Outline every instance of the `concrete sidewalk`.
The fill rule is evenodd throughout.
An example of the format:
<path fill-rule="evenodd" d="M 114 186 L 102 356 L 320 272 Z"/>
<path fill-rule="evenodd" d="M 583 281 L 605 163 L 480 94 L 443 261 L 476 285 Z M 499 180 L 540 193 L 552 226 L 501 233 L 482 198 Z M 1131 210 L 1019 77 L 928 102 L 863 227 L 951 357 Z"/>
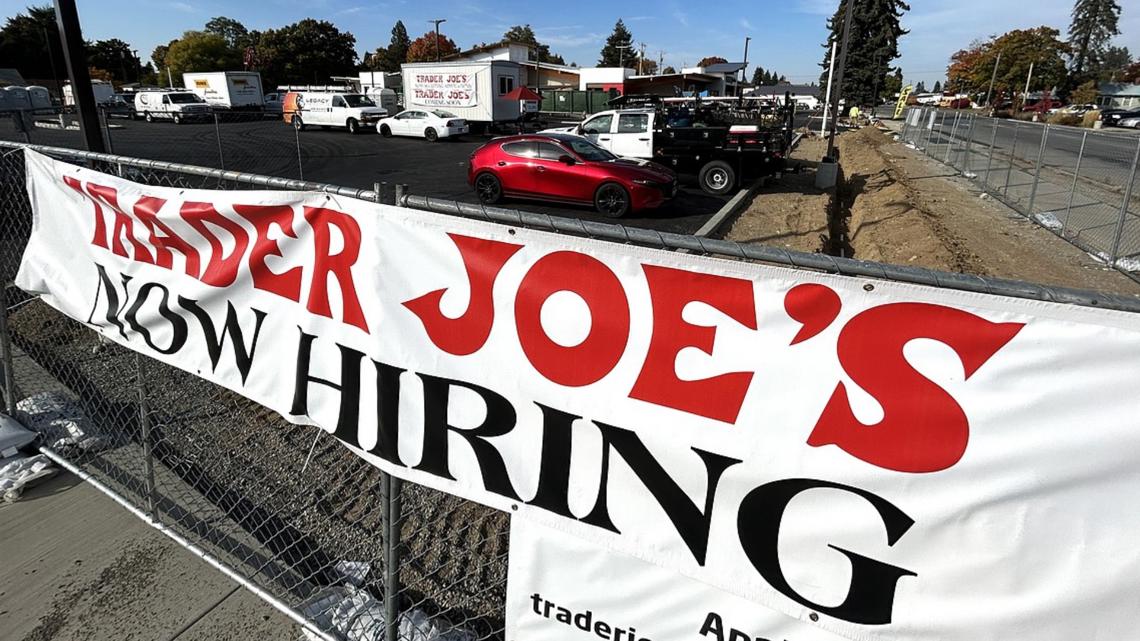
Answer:
<path fill-rule="evenodd" d="M 0 508 L 0 641 L 169 640 L 188 624 L 193 624 L 176 637 L 179 641 L 236 640 L 293 640 L 301 637 L 296 624 L 75 476 L 63 472 L 24 494 L 20 501 Z"/>

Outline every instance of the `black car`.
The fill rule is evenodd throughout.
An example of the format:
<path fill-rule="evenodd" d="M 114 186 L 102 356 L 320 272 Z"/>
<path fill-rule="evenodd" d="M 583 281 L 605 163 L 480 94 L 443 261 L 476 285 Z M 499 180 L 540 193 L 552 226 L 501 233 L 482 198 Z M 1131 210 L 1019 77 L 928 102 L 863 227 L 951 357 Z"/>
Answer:
<path fill-rule="evenodd" d="M 1118 126 L 1121 120 L 1132 118 L 1140 117 L 1140 108 L 1132 109 L 1114 109 L 1102 111 L 1100 119 L 1105 126 Z"/>
<path fill-rule="evenodd" d="M 107 117 L 113 117 L 135 119 L 134 95 L 129 93 L 118 93 L 113 96 L 111 102 L 107 103 L 102 106 Z"/>

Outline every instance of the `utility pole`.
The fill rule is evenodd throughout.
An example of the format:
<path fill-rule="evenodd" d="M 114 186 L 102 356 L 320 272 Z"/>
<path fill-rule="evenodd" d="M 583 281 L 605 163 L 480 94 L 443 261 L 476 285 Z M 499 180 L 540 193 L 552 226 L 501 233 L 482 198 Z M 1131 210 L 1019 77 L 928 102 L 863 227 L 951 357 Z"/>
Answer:
<path fill-rule="evenodd" d="M 664 63 L 664 52 L 660 50 L 659 51 L 657 73 L 657 75 L 663 75 Z"/>
<path fill-rule="evenodd" d="M 643 41 L 640 46 L 640 56 L 638 60 L 638 75 L 643 75 L 643 63 L 645 56 L 645 51 L 646 45 Z"/>
<path fill-rule="evenodd" d="M 741 75 L 738 85 L 738 95 L 743 95 L 743 83 L 745 79 L 748 60 L 748 55 L 749 43 L 752 37 L 746 37 L 745 40 L 743 66 L 740 73 Z"/>
<path fill-rule="evenodd" d="M 989 106 L 994 84 L 996 80 L 996 76 L 1002 53 L 1001 54 L 1000 50 L 995 61 L 991 77 L 991 81 L 988 88 L 985 102 L 985 106 Z"/>
<path fill-rule="evenodd" d="M 624 68 L 624 51 L 627 49 L 631 49 L 633 45 L 615 45 L 619 50 L 619 68 Z"/>
<path fill-rule="evenodd" d="M 833 84 L 835 62 L 837 51 L 838 43 L 833 43 L 831 52 L 828 75 L 827 87 L 825 97 L 825 103 L 820 132 L 820 137 L 824 136 L 827 130 L 828 114 L 831 108 L 831 96 Z"/>
<path fill-rule="evenodd" d="M 433 19 L 427 21 L 434 24 L 435 36 L 435 47 L 437 62 L 441 62 L 440 41 L 440 32 L 439 25 L 444 22 L 446 22 L 446 19 Z"/>
<path fill-rule="evenodd" d="M 1034 63 L 1032 60 L 1030 66 L 1028 73 L 1025 88 L 1023 93 L 1022 104 L 1024 104 L 1028 100 L 1028 96 L 1030 85 L 1031 80 L 1033 75 Z"/>
<path fill-rule="evenodd" d="M 835 158 L 835 140 L 838 117 L 838 109 L 842 94 L 843 81 L 850 42 L 850 33 L 856 0 L 847 0 L 842 39 L 842 51 L 840 55 L 838 75 L 836 79 L 834 103 L 835 108 L 830 129 L 827 156 Z"/>
<path fill-rule="evenodd" d="M 63 47 L 65 63 L 73 92 L 73 98 L 78 111 L 80 125 L 88 151 L 104 153 L 106 150 L 100 129 L 98 116 L 78 16 L 74 0 L 55 0 L 55 9 L 58 29 Z"/>

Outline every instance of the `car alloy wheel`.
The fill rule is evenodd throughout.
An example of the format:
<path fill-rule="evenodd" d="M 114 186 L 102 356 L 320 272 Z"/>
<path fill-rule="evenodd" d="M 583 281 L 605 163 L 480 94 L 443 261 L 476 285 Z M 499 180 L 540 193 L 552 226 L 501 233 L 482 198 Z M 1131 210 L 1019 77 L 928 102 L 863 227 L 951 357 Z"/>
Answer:
<path fill-rule="evenodd" d="M 499 201 L 502 196 L 502 189 L 500 180 L 494 175 L 490 173 L 482 173 L 476 178 L 475 185 L 476 193 L 481 203 L 488 204 L 493 204 Z"/>
<path fill-rule="evenodd" d="M 618 218 L 624 216 L 629 210 L 630 205 L 629 201 L 629 197 L 625 189 L 619 185 L 612 183 L 608 183 L 601 186 L 598 190 L 595 196 L 595 206 L 598 211 L 604 215 L 611 218 Z"/>
<path fill-rule="evenodd" d="M 152 114 L 151 115 L 148 111 L 144 114 L 144 118 L 146 122 L 151 123 L 154 121 Z"/>
<path fill-rule="evenodd" d="M 438 135 L 437 131 L 433 128 L 429 128 L 425 132 L 424 136 L 426 140 L 430 142 L 434 142 L 438 140 Z"/>
<path fill-rule="evenodd" d="M 392 136 L 392 132 L 389 126 L 386 124 L 380 127 L 380 132 L 381 136 L 387 138 Z"/>
<path fill-rule="evenodd" d="M 351 134 L 355 134 L 359 133 L 359 127 L 358 122 L 354 119 L 348 119 L 346 123 L 347 130 Z"/>
<path fill-rule="evenodd" d="M 172 117 L 174 124 L 179 125 L 182 123 L 182 117 L 178 114 L 174 114 Z"/>

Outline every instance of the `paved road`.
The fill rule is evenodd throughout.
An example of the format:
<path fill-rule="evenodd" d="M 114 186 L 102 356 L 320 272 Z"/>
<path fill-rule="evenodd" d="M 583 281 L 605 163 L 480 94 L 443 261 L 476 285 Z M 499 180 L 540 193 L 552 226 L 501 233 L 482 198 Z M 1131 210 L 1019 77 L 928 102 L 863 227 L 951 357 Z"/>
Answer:
<path fill-rule="evenodd" d="M 200 123 L 177 126 L 170 123 L 150 123 L 113 119 L 110 137 L 114 153 L 154 159 L 316 181 L 369 189 L 378 181 L 407 184 L 412 194 L 475 202 L 471 188 L 466 184 L 466 165 L 469 155 L 489 138 L 469 136 L 461 140 L 432 143 L 413 138 L 383 138 L 374 134 L 351 135 L 341 130 L 310 129 L 300 133 L 276 119 L 223 123 Z M 678 197 L 658 210 L 640 213 L 620 221 L 628 225 L 681 233 L 693 233 L 726 202 L 727 198 L 711 197 L 692 185 L 684 186 Z M 554 215 L 595 220 L 606 220 L 587 207 L 563 206 L 513 200 L 505 206 Z M 79 132 L 36 128 L 31 135 L 33 143 L 76 148 L 83 147 Z M 7 122 L 0 122 L 0 139 L 24 140 Z"/>

